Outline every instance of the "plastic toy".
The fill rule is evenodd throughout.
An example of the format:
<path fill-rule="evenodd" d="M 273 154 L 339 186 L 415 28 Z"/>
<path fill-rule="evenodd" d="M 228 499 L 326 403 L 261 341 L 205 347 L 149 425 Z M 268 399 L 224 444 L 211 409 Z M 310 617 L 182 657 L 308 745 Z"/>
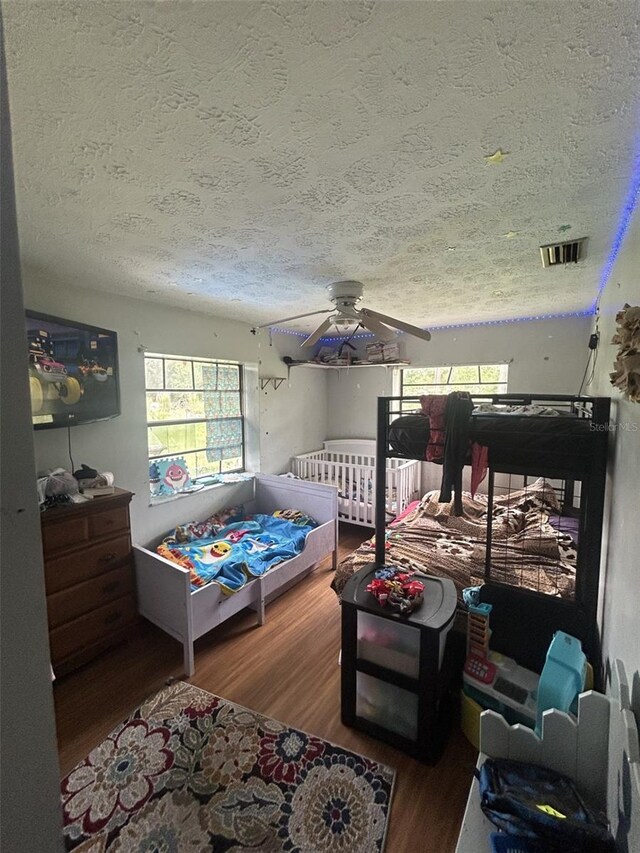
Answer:
<path fill-rule="evenodd" d="M 555 633 L 548 650 L 543 672 L 539 675 L 517 664 L 515 660 L 491 651 L 489 647 L 491 633 L 489 623 L 492 604 L 468 605 L 467 656 L 463 672 L 463 690 L 466 698 L 471 699 L 472 703 L 462 701 L 469 714 L 474 702 L 482 708 L 496 710 L 511 724 L 522 723 L 541 733 L 542 717 L 545 710 L 553 708 L 568 712 L 585 685 L 588 665 L 579 640 L 561 631 Z"/>
<path fill-rule="evenodd" d="M 583 691 L 588 678 L 588 664 L 580 643 L 577 639 L 559 630 L 554 636 L 547 652 L 545 663 L 539 682 L 537 694 L 537 706 L 536 733 L 541 734 L 543 712 L 549 708 L 570 709 L 579 693 Z"/>
<path fill-rule="evenodd" d="M 489 641 L 490 637 L 489 616 L 492 608 L 490 604 L 469 605 L 467 629 L 467 657 L 464 669 L 469 675 L 485 684 L 491 684 L 495 677 L 496 667 L 489 659 Z"/>
<path fill-rule="evenodd" d="M 422 582 L 412 579 L 413 572 L 394 567 L 385 567 L 376 571 L 374 578 L 366 587 L 367 591 L 373 595 L 381 606 L 385 606 L 405 614 L 410 613 L 422 604 L 424 587 Z"/>
<path fill-rule="evenodd" d="M 154 496 L 170 496 L 191 487 L 191 480 L 189 471 L 184 458 L 171 458 L 173 459 L 156 460 L 150 464 L 150 478 Z"/>

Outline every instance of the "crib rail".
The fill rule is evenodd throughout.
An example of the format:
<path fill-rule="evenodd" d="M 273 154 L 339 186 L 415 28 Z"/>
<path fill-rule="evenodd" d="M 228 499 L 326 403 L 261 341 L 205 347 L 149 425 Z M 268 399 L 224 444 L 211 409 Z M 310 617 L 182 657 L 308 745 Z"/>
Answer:
<path fill-rule="evenodd" d="M 365 526 L 374 526 L 375 516 L 376 475 L 375 470 L 375 442 L 362 440 L 354 443 L 353 449 L 321 449 L 293 457 L 291 467 L 292 473 L 304 480 L 332 484 L 338 487 L 338 515 L 341 520 Z M 403 511 L 410 502 L 420 495 L 420 462 L 389 457 L 386 466 L 385 512 L 391 519 Z M 335 444 L 327 441 L 327 445 Z"/>

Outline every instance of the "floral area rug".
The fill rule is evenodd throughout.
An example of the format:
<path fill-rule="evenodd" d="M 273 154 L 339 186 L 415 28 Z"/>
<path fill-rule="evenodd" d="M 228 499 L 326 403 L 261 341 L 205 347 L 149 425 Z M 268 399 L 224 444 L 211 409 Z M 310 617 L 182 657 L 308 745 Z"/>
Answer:
<path fill-rule="evenodd" d="M 126 853 L 199 853 L 205 851 L 228 853 L 250 850 L 256 853 L 375 853 L 383 850 L 394 775 L 390 768 L 224 700 L 183 682 L 177 682 L 150 698 L 65 777 L 61 784 L 66 847 L 79 853 L 115 851 Z"/>

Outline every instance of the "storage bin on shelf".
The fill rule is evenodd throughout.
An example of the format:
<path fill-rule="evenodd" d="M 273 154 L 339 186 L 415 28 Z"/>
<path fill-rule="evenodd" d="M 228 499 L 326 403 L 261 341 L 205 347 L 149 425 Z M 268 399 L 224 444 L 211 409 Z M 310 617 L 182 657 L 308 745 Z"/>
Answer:
<path fill-rule="evenodd" d="M 361 672 L 356 672 L 356 716 L 369 721 L 383 728 L 413 741 L 417 740 L 418 726 L 418 698 L 417 694 Z"/>
<path fill-rule="evenodd" d="M 409 615 L 401 615 L 380 605 L 366 589 L 377 568 L 372 564 L 351 577 L 342 593 L 342 721 L 391 744 L 422 761 L 431 762 L 436 760 L 446 737 L 446 722 L 451 716 L 445 708 L 450 681 L 450 673 L 445 652 L 447 635 L 454 622 L 456 606 L 456 591 L 452 581 L 419 574 L 415 576 L 425 585 L 423 605 Z"/>
<path fill-rule="evenodd" d="M 420 633 L 413 627 L 393 622 L 392 620 L 371 614 L 360 610 L 357 617 L 357 657 L 417 679 L 419 673 Z"/>

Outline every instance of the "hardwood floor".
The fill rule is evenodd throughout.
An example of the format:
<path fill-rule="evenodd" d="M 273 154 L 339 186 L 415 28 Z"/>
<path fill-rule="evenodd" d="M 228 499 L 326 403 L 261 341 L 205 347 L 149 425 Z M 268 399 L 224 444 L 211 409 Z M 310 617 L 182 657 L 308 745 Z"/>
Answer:
<path fill-rule="evenodd" d="M 196 673 L 189 681 L 199 687 L 396 768 L 396 779 L 386 849 L 387 853 L 448 853 L 454 849 L 477 754 L 455 725 L 441 761 L 434 767 L 425 766 L 372 738 L 340 724 L 340 670 L 337 662 L 340 645 L 340 608 L 330 586 L 331 572 L 328 562 L 267 607 L 266 625 L 257 628 L 252 611 L 239 614 L 196 643 Z M 138 637 L 54 684 L 61 773 L 66 774 L 148 695 L 161 688 L 169 676 L 181 674 L 182 651 L 176 642 L 146 622 Z M 350 552 L 369 534 L 367 529 L 344 525 L 339 536 L 341 556 Z"/>

